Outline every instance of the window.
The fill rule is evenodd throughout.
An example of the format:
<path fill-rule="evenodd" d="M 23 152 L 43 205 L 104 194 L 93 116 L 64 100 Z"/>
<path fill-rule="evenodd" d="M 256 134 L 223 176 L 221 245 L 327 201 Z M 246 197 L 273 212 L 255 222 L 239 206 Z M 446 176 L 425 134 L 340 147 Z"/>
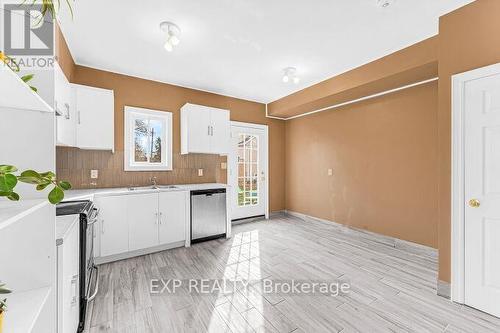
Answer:
<path fill-rule="evenodd" d="M 124 110 L 125 116 L 125 126 L 124 141 L 125 145 L 124 164 L 125 171 L 139 171 L 172 170 L 172 113 L 168 112 L 125 106 Z"/>

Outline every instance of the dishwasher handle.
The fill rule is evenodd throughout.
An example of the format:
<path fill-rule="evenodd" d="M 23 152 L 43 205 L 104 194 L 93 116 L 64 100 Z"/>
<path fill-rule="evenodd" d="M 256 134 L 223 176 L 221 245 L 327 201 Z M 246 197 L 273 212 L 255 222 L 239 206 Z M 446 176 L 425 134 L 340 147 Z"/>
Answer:
<path fill-rule="evenodd" d="M 215 189 L 201 190 L 191 191 L 191 196 L 203 196 L 201 195 L 207 196 L 211 196 L 215 194 L 226 193 L 226 189 L 222 188 L 223 189 Z"/>

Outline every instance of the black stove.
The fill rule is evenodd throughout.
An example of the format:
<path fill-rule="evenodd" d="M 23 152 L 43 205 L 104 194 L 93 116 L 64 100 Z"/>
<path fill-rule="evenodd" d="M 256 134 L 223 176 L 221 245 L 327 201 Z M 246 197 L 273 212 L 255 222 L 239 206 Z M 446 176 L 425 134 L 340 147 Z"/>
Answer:
<path fill-rule="evenodd" d="M 98 218 L 99 211 L 90 200 L 80 200 L 76 201 L 65 201 L 56 205 L 56 216 L 79 214 L 79 228 L 80 232 L 79 247 L 79 288 L 80 294 L 79 301 L 79 323 L 78 332 L 83 332 L 84 328 L 87 305 L 87 303 L 95 298 L 98 290 L 98 279 L 97 268 L 94 263 L 94 238 L 96 234 L 94 228 Z M 90 292 L 92 285 L 94 290 Z M 93 279 L 96 282 L 92 283 Z"/>
<path fill-rule="evenodd" d="M 67 201 L 57 204 L 56 209 L 56 215 L 59 216 L 65 215 L 82 214 L 86 214 L 88 215 L 93 207 L 93 203 L 89 200 L 82 200 L 80 201 Z"/>

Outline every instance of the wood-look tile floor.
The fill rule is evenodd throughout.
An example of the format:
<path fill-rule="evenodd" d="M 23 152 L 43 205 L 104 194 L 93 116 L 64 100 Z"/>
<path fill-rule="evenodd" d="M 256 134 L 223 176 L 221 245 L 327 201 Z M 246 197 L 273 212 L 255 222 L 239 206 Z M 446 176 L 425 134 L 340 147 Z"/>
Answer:
<path fill-rule="evenodd" d="M 500 319 L 470 308 L 456 304 L 436 295 L 437 262 L 436 253 L 425 248 L 402 243 L 395 246 L 394 240 L 324 222 L 285 216 L 234 226 L 232 239 L 211 241 L 184 248 L 175 249 L 100 266 L 100 289 L 98 295 L 89 309 L 89 329 L 90 333 L 103 332 L 315 332 L 500 332 Z M 150 294 L 150 279 L 199 279 L 239 278 L 252 281 L 251 287 L 224 294 L 207 296 L 189 292 L 185 287 L 173 294 Z M 343 296 L 272 294 L 265 293 L 258 281 L 264 279 L 282 281 L 292 279 L 304 281 L 348 281 L 351 285 L 351 291 Z"/>

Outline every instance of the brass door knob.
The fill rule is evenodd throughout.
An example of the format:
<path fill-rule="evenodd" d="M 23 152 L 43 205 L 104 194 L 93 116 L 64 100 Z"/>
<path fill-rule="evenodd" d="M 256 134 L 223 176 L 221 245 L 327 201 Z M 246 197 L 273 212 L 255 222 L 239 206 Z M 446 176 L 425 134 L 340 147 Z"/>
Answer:
<path fill-rule="evenodd" d="M 477 208 L 480 207 L 481 204 L 479 200 L 477 199 L 472 199 L 470 200 L 469 201 L 469 206 L 473 208 Z"/>

